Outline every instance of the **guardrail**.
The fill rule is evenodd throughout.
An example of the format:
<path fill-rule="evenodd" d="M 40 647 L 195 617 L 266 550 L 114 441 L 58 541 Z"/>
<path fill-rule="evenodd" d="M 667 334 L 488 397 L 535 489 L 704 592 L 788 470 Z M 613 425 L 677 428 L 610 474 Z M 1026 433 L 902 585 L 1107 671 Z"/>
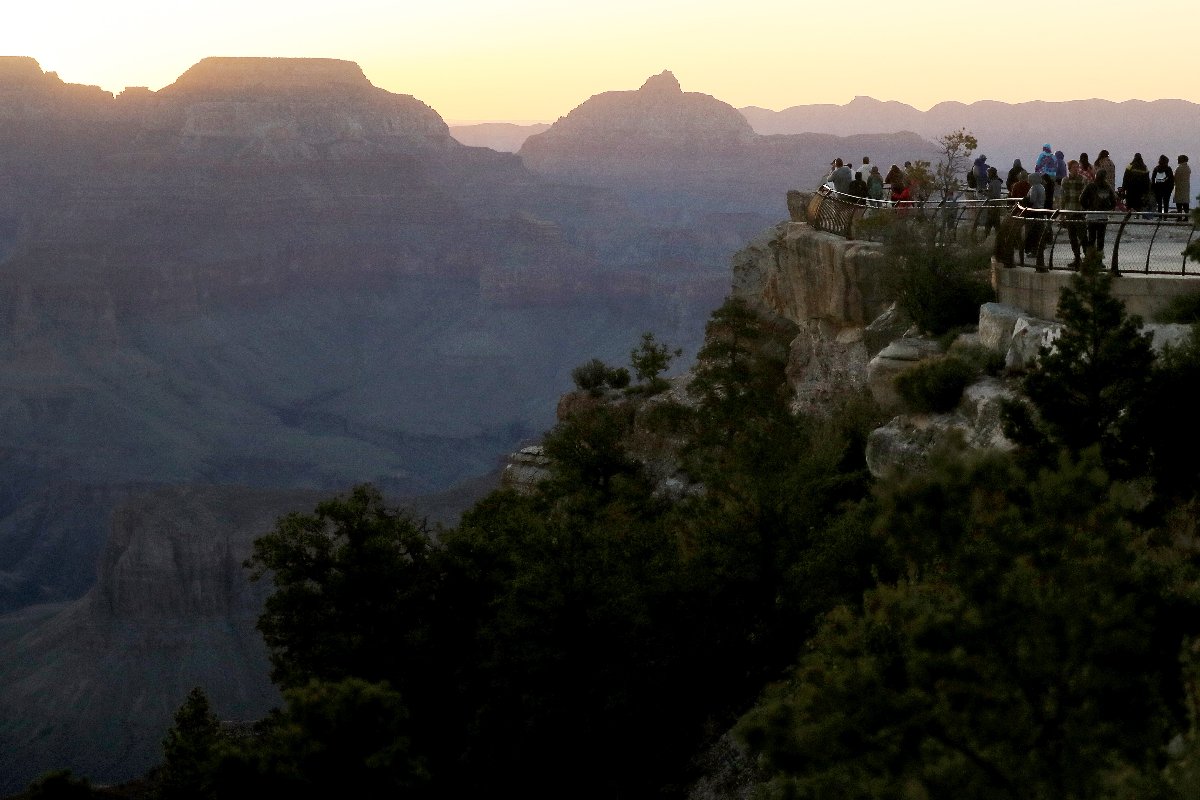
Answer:
<path fill-rule="evenodd" d="M 1188 260 L 1183 251 L 1196 239 L 1196 225 L 1189 215 L 1142 212 L 1097 212 L 1025 208 L 1018 199 L 978 200 L 961 196 L 911 201 L 867 200 L 822 186 L 810 197 L 805 214 L 811 227 L 848 238 L 880 242 L 893 221 L 918 220 L 936 225 L 943 239 L 962 237 L 964 230 L 972 241 L 997 227 L 994 255 L 1005 266 L 1033 266 L 1043 269 L 1067 270 L 1076 268 L 1074 248 L 1070 247 L 1071 233 L 1075 232 L 1081 255 L 1086 251 L 1089 227 L 1102 235 L 1101 255 L 1106 258 L 1112 272 L 1200 277 L 1200 263 Z"/>
<path fill-rule="evenodd" d="M 918 199 L 894 202 L 889 199 L 871 200 L 839 192 L 827 186 L 822 186 L 811 197 L 806 212 L 808 223 L 816 229 L 853 239 L 880 241 L 892 220 L 920 220 L 936 224 L 940 233 L 957 236 L 968 223 L 972 233 L 987 226 L 989 213 L 994 213 L 993 225 L 998 226 L 1002 218 L 1008 215 L 1015 201 L 1007 198 L 989 200 L 968 198 L 967 193 L 950 198 L 940 197 L 923 200 Z"/>
<path fill-rule="evenodd" d="M 1031 209 L 1017 203 L 1001 229 L 995 255 L 1004 266 L 1026 266 L 1026 259 L 1032 259 L 1034 267 L 1046 269 L 1075 269 L 1075 248 L 1070 243 L 1072 232 L 1079 243 L 1079 253 L 1086 253 L 1089 228 L 1100 233 L 1102 243 L 1098 248 L 1114 274 L 1129 273 L 1200 277 L 1200 263 L 1190 262 L 1184 252 L 1196 237 L 1196 225 L 1189 215 L 1136 212 L 1070 211 L 1059 209 Z"/>

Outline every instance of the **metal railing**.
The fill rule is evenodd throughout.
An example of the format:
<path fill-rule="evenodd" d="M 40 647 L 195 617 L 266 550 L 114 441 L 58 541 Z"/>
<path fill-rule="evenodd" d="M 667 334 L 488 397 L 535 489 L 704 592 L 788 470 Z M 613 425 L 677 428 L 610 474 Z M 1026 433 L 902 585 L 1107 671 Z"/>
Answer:
<path fill-rule="evenodd" d="M 1107 257 L 1109 268 L 1114 274 L 1127 273 L 1200 277 L 1200 263 L 1190 261 L 1185 251 L 1196 237 L 1196 226 L 1190 216 L 1176 213 L 1080 211 L 1028 208 L 1018 203 L 1005 221 L 998 238 L 995 256 L 1005 266 L 1024 266 L 1032 258 L 1033 266 L 1046 269 L 1075 269 L 1078 265 L 1078 257 L 1086 254 L 1090 247 L 1099 250 L 1102 258 Z"/>
<path fill-rule="evenodd" d="M 941 231 L 957 237 L 965 229 L 974 234 L 980 228 L 987 229 L 990 213 L 995 215 L 991 220 L 992 226 L 998 227 L 1002 219 L 1008 215 L 1015 201 L 1009 198 L 993 199 L 974 199 L 972 190 L 949 197 L 941 196 L 900 201 L 885 199 L 873 200 L 839 192 L 827 186 L 821 186 L 812 196 L 808 204 L 806 218 L 813 228 L 852 239 L 880 241 L 893 220 L 919 220 L 937 225 Z"/>
<path fill-rule="evenodd" d="M 1102 212 L 1028 208 L 1012 197 L 995 200 L 968 199 L 960 195 L 908 201 L 871 200 L 839 192 L 825 185 L 810 196 L 805 215 L 811 227 L 851 239 L 881 241 L 892 221 L 917 220 L 937 225 L 947 238 L 961 238 L 965 232 L 973 242 L 997 228 L 994 255 L 1005 266 L 1033 266 L 1045 269 L 1067 270 L 1076 268 L 1076 247 L 1071 244 L 1073 232 L 1080 257 L 1086 253 L 1090 241 L 1107 259 L 1111 272 L 1200 277 L 1200 263 L 1190 261 L 1184 252 L 1196 239 L 1196 225 L 1189 215 L 1170 213 L 1163 215 L 1153 212 Z"/>

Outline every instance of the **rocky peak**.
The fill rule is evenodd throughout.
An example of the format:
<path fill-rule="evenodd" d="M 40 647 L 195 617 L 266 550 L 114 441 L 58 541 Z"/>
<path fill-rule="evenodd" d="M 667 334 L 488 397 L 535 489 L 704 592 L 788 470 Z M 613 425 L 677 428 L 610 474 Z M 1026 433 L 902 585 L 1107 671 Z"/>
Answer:
<path fill-rule="evenodd" d="M 682 90 L 680 84 L 672 72 L 668 70 L 664 71 L 647 79 L 639 90 L 640 93 L 670 95 L 681 94 Z"/>
<path fill-rule="evenodd" d="M 669 70 L 649 78 L 637 91 L 609 91 L 591 97 L 544 132 L 527 138 L 519 153 L 526 165 L 535 171 L 599 179 L 630 171 L 641 176 L 662 168 L 691 168 L 717 153 L 733 151 L 746 146 L 756 138 L 747 120 L 733 107 L 707 94 L 682 91 L 679 82 Z"/>

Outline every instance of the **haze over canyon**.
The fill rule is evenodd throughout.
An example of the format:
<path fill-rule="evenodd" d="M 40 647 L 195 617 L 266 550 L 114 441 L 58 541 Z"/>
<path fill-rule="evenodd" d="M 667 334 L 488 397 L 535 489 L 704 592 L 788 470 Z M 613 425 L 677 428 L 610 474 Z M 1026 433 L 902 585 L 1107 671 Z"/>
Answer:
<path fill-rule="evenodd" d="M 1107 147 L 1118 161 L 1132 153 L 1185 152 L 1200 120 L 1196 104 L 942 104 L 927 112 L 861 98 L 846 106 L 740 110 L 706 94 L 685 91 L 669 71 L 651 77 L 638 89 L 597 94 L 544 130 L 492 129 L 454 134 L 436 111 L 414 97 L 379 90 L 351 62 L 328 59 L 208 58 L 159 91 L 131 89 L 117 95 L 61 81 L 28 57 L 0 57 L 0 618 L 0 791 L 17 790 L 47 768 L 70 768 L 103 783 L 135 777 L 156 762 L 162 732 L 190 687 L 202 684 L 225 719 L 256 719 L 277 701 L 254 622 L 267 587 L 248 584 L 241 565 L 252 541 L 280 515 L 367 480 L 435 520 L 450 520 L 492 482 L 504 456 L 549 428 L 573 367 L 595 356 L 622 364 L 644 330 L 693 355 L 709 313 L 729 291 L 731 254 L 786 216 L 786 190 L 812 187 L 834 156 L 887 164 L 936 156 L 929 138 L 963 126 L 975 132 L 996 166 L 1087 130 L 1085 148 Z"/>

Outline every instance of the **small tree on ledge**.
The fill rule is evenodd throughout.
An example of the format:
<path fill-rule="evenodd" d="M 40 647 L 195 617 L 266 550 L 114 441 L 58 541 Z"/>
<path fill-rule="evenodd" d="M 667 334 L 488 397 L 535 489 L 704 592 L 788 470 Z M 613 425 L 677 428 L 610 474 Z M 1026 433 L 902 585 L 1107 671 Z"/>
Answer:
<path fill-rule="evenodd" d="M 970 163 L 970 156 L 978 147 L 977 138 L 963 127 L 958 130 L 944 135 L 935 140 L 941 157 L 934 172 L 934 185 L 942 194 L 945 199 L 952 196 L 959 184 L 959 177 Z"/>

